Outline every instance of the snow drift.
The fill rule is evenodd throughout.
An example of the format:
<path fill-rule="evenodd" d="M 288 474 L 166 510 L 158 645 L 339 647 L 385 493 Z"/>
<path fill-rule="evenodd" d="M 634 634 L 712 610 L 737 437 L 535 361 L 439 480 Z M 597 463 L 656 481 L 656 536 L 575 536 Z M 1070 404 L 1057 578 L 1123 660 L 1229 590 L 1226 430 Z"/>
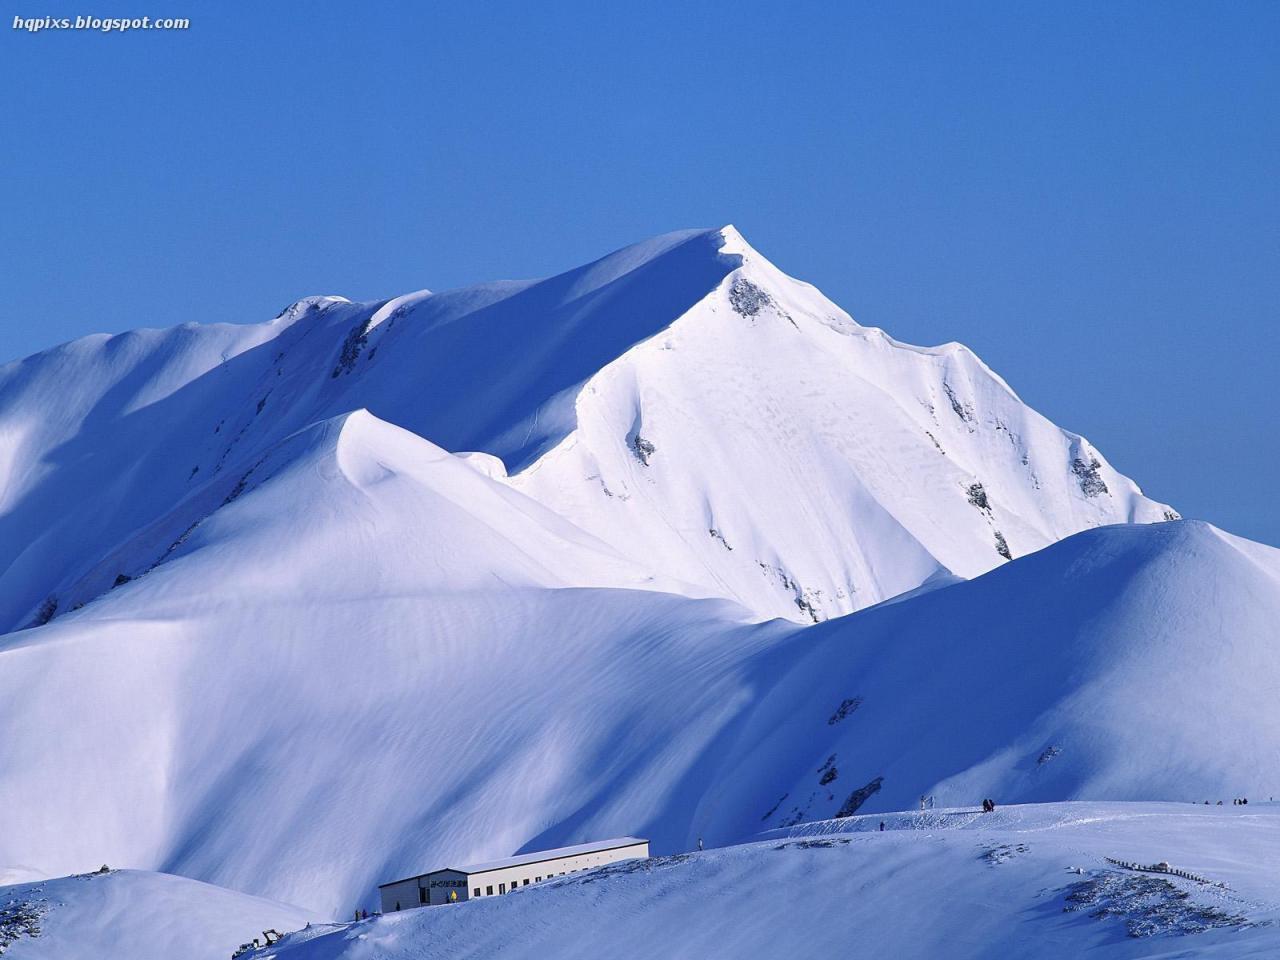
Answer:
<path fill-rule="evenodd" d="M 225 960 L 242 944 L 263 938 L 264 929 L 288 932 L 319 918 L 313 913 L 180 877 L 132 870 L 113 870 L 0 887 L 0 952 L 9 960 L 99 960 L 106 957 L 127 957 L 132 960 Z"/>
<path fill-rule="evenodd" d="M 11 812 L 0 860 L 63 874 L 103 860 L 165 870 L 341 915 L 372 898 L 375 883 L 454 858 L 473 859 L 636 831 L 665 853 L 845 810 L 901 808 L 925 792 L 945 802 L 1103 796 L 1184 799 L 1263 792 L 1276 776 L 1271 700 L 1278 664 L 1263 625 L 1280 615 L 1277 553 L 1194 523 L 1112 526 L 1081 534 L 985 576 L 808 628 L 781 621 L 759 622 L 732 601 L 683 597 L 503 482 L 403 430 L 360 413 L 292 436 L 169 550 L 160 547 L 188 518 L 178 517 L 138 555 L 166 557 L 156 567 L 42 628 L 10 634 L 0 647 L 0 723 L 17 733 L 0 744 L 0 803 Z"/>
<path fill-rule="evenodd" d="M 1260 809 L 1159 804 L 1087 803 L 1005 808 L 986 816 L 972 809 L 837 820 L 763 842 L 608 867 L 522 889 L 510 896 L 399 913 L 358 923 L 300 931 L 254 960 L 351 960 L 373 956 L 390 960 L 449 958 L 594 958 L 817 957 L 857 954 L 919 960 L 988 960 L 1165 957 L 1274 957 L 1280 916 L 1280 881 L 1268 865 L 1280 857 L 1280 816 L 1273 804 Z M 1152 863 L 1165 860 L 1202 875 L 1209 883 L 1119 868 L 1106 858 Z"/>
<path fill-rule="evenodd" d="M 815 818 L 911 806 L 922 793 L 952 803 L 1073 798 L 1194 799 L 1275 792 L 1277 656 L 1268 630 L 1280 615 L 1277 552 L 1193 523 L 1128 523 L 1176 516 L 1110 468 L 1087 442 L 1044 421 L 964 347 L 910 348 L 854 321 L 810 287 L 783 275 L 728 228 L 659 237 L 558 277 L 356 305 L 336 297 L 300 301 L 267 325 L 177 328 L 82 340 L 0 370 L 0 621 L 16 629 L 0 637 L 0 864 L 65 875 L 107 862 L 166 871 L 338 915 L 372 904 L 375 883 L 444 863 L 636 832 L 665 854 Z"/>

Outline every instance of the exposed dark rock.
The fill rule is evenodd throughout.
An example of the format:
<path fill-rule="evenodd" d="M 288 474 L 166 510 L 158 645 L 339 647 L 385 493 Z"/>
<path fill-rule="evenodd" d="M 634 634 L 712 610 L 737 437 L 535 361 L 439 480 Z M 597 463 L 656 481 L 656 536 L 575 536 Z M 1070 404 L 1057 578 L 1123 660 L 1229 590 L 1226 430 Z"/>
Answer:
<path fill-rule="evenodd" d="M 1072 459 L 1071 470 L 1076 476 L 1082 491 L 1088 498 L 1110 493 L 1099 472 L 1102 463 L 1095 457 L 1091 457 L 1087 463 L 1081 458 Z"/>
<path fill-rule="evenodd" d="M 957 396 L 954 390 L 948 382 L 944 380 L 943 385 L 944 391 L 948 398 L 951 408 L 958 418 L 968 425 L 972 425 L 974 421 L 974 414 L 972 405 L 966 402 L 962 402 Z"/>
<path fill-rule="evenodd" d="M 1179 936 L 1200 933 L 1216 927 L 1246 927 L 1251 925 L 1245 916 L 1227 913 L 1216 907 L 1192 902 L 1189 893 L 1166 879 L 1147 876 L 1126 876 L 1114 871 L 1106 871 L 1067 887 L 1063 912 L 1087 911 L 1089 916 L 1098 919 L 1114 918 L 1123 922 L 1130 937 L 1139 938 L 1163 935 Z"/>
<path fill-rule="evenodd" d="M 1044 750 L 1039 756 L 1037 760 L 1037 765 L 1042 765 L 1049 762 L 1061 754 L 1062 750 L 1059 746 L 1051 745 Z"/>
<path fill-rule="evenodd" d="M 338 360 L 331 374 L 331 378 L 336 378 L 352 371 L 368 338 L 368 321 L 363 321 L 356 326 L 348 333 L 341 346 Z"/>
<path fill-rule="evenodd" d="M 164 556 L 153 565 L 153 567 L 159 563 L 170 554 L 185 542 L 201 521 L 197 520 L 191 523 L 167 548 Z"/>
<path fill-rule="evenodd" d="M 999 554 L 1007 560 L 1013 559 L 1010 549 L 1005 538 L 1001 532 L 997 530 L 994 534 L 996 549 Z"/>
<path fill-rule="evenodd" d="M 827 721 L 829 725 L 834 725 L 844 719 L 859 708 L 863 702 L 863 698 L 859 695 L 854 697 L 844 699 L 836 710 Z"/>
<path fill-rule="evenodd" d="M 656 451 L 656 447 L 652 442 L 637 434 L 633 439 L 631 445 L 633 453 L 636 457 L 644 466 L 648 466 L 650 462 L 650 458 Z"/>
<path fill-rule="evenodd" d="M 836 814 L 836 818 L 844 818 L 852 815 L 872 796 L 881 790 L 883 779 L 883 775 L 875 778 L 849 795 Z"/>
<path fill-rule="evenodd" d="M 784 793 L 775 803 L 772 808 L 763 815 L 761 819 L 762 821 L 766 821 L 774 815 L 782 803 L 786 800 L 790 793 Z"/>
<path fill-rule="evenodd" d="M 41 935 L 41 921 L 47 909 L 44 900 L 25 900 L 11 899 L 5 904 L 0 906 L 0 954 L 4 954 L 10 946 L 25 937 L 33 939 Z"/>
<path fill-rule="evenodd" d="M 966 492 L 969 503 L 985 512 L 991 512 L 991 506 L 989 500 L 982 483 L 976 482 L 968 487 Z"/>
<path fill-rule="evenodd" d="M 807 838 L 783 843 L 773 848 L 780 851 L 791 848 L 808 850 L 809 849 L 829 849 L 849 844 L 852 838 L 835 836 L 833 837 Z"/>
<path fill-rule="evenodd" d="M 750 318 L 757 316 L 764 307 L 773 305 L 773 298 L 764 290 L 745 278 L 739 277 L 733 281 L 729 291 L 729 300 L 733 309 L 742 316 Z"/>
<path fill-rule="evenodd" d="M 819 623 L 822 619 L 817 608 L 807 593 L 796 597 L 794 602 L 798 608 L 810 618 L 812 622 Z"/>
<path fill-rule="evenodd" d="M 987 849 L 982 858 L 988 865 L 997 865 L 1008 861 L 1018 855 L 1028 852 L 1029 848 L 1026 844 L 1019 843 L 1015 844 L 1001 844 Z"/>

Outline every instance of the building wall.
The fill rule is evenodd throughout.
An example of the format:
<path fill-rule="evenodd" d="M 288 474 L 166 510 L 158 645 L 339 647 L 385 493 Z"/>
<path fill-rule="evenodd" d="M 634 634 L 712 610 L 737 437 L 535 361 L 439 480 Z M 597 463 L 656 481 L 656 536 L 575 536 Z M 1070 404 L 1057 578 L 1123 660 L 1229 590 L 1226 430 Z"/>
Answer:
<path fill-rule="evenodd" d="M 468 893 L 470 898 L 500 895 L 501 890 L 507 892 L 560 876 L 623 860 L 648 857 L 648 843 L 644 842 L 626 847 L 499 869 L 470 875 Z"/>
<path fill-rule="evenodd" d="M 614 849 L 559 858 L 468 875 L 456 870 L 439 870 L 380 888 L 382 911 L 388 913 L 420 906 L 448 904 L 450 892 L 457 892 L 457 901 L 501 895 L 557 877 L 624 860 L 648 857 L 648 841 Z"/>
<path fill-rule="evenodd" d="M 451 870 L 433 871 L 419 879 L 426 893 L 428 905 L 442 905 L 450 902 L 450 893 L 456 893 L 458 902 L 468 899 L 470 890 L 467 874 Z"/>
<path fill-rule="evenodd" d="M 420 906 L 418 889 L 420 878 L 411 878 L 380 888 L 382 913 L 388 913 L 413 907 Z"/>

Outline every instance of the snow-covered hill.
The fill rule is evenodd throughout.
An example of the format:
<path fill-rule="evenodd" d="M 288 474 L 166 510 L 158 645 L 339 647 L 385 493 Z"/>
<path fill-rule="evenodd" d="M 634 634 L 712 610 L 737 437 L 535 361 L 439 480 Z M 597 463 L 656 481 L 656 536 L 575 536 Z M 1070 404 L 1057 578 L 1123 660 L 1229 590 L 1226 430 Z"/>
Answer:
<path fill-rule="evenodd" d="M 0 953 L 8 960 L 100 960 L 123 957 L 134 960 L 225 960 L 241 945 L 263 937 L 264 930 L 290 931 L 319 918 L 313 913 L 181 877 L 131 870 L 112 870 L 0 887 Z"/>
<path fill-rule="evenodd" d="M 1280 876 L 1271 866 L 1280 859 L 1280 814 L 1274 805 L 1212 808 L 1170 804 L 1075 803 L 1000 809 L 988 816 L 969 808 L 818 823 L 765 842 L 616 865 L 520 890 L 506 897 L 414 910 L 336 927 L 313 927 L 253 956 L 255 960 L 433 960 L 437 958 L 690 958 L 758 958 L 860 955 L 918 960 L 984 960 L 1168 957 L 1272 958 L 1280 945 Z M 1148 865 L 1164 861 L 1209 882 L 1121 868 L 1106 858 Z"/>
<path fill-rule="evenodd" d="M 0 866 L 63 875 L 103 862 L 175 873 L 338 916 L 373 903 L 375 883 L 452 859 L 485 860 L 532 848 L 623 834 L 647 835 L 660 855 L 841 813 L 902 809 L 931 794 L 940 803 L 1076 799 L 1188 800 L 1278 793 L 1279 554 L 1196 523 L 1126 523 L 1170 517 L 1077 437 L 1040 418 L 964 348 L 912 349 L 856 324 L 811 288 L 780 274 L 729 228 L 660 237 L 548 281 L 498 284 L 364 305 L 328 298 L 301 302 L 261 327 L 182 327 L 79 341 L 0 370 L 0 622 L 23 627 L 0 636 Z"/>
<path fill-rule="evenodd" d="M 0 368 L 0 630 L 41 623 L 91 601 L 119 577 L 137 576 L 155 562 L 150 543 L 133 541 L 160 520 L 196 522 L 286 437 L 361 408 L 454 452 L 485 451 L 512 472 L 511 484 L 642 565 L 695 586 L 694 592 L 735 599 L 759 615 L 808 622 L 859 609 L 917 586 L 943 570 L 970 577 L 1082 529 L 1109 522 L 1163 520 L 1172 511 L 1145 498 L 1083 439 L 1059 429 L 1022 404 L 1004 382 L 961 345 L 915 349 L 858 324 L 814 289 L 781 273 L 728 228 L 664 235 L 546 281 L 494 284 L 361 305 L 329 296 L 299 301 L 267 325 L 177 327 L 87 338 Z M 181 320 L 180 305 L 160 317 Z"/>
<path fill-rule="evenodd" d="M 0 805 L 10 811 L 0 861 L 60 874 L 102 860 L 165 870 L 340 915 L 371 900 L 375 883 L 451 858 L 486 859 L 522 849 L 632 832 L 652 837 L 657 853 L 689 849 L 697 836 L 726 841 L 795 819 L 904 806 L 926 792 L 952 803 L 992 794 L 1006 800 L 1064 797 L 1190 798 L 1263 792 L 1278 778 L 1270 702 L 1280 676 L 1266 625 L 1280 618 L 1280 565 L 1274 552 L 1191 522 L 1106 527 L 1079 535 L 983 576 L 816 626 L 756 621 L 736 603 L 664 592 L 603 545 L 476 467 L 405 431 L 363 413 L 313 427 L 281 445 L 237 492 L 166 551 L 170 530 L 149 544 L 165 563 L 46 626 L 9 635 L 0 646 L 0 745 Z"/>
<path fill-rule="evenodd" d="M 1280 688 L 1280 654 L 1274 625 L 1280 622 L 1280 552 L 1221 532 L 1202 522 L 1183 521 L 1149 526 L 1114 526 L 1082 533 L 981 577 L 805 630 L 805 651 L 770 689 L 738 736 L 749 745 L 738 773 L 725 770 L 719 782 L 724 794 L 756 802 L 734 825 L 720 824 L 726 838 L 739 836 L 762 822 L 773 825 L 832 816 L 856 803 L 866 812 L 907 808 L 926 795 L 943 805 L 960 805 L 988 795 L 1021 802 L 1084 798 L 1188 800 L 1280 795 L 1280 718 L 1273 693 Z M 789 789 L 775 792 L 783 770 L 791 771 Z"/>

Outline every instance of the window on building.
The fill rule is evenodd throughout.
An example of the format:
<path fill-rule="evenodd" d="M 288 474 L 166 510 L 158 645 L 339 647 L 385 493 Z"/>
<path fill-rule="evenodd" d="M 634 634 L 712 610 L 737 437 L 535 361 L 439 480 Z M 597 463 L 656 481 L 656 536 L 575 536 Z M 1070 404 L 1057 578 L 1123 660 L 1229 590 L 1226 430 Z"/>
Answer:
<path fill-rule="evenodd" d="M 481 894 L 480 888 L 474 888 L 473 896 L 479 898 Z"/>
<path fill-rule="evenodd" d="M 424 904 L 428 903 L 428 889 L 423 887 L 419 887 L 420 903 Z"/>
<path fill-rule="evenodd" d="M 485 887 L 486 895 L 490 896 L 493 895 L 493 886 L 489 885 Z"/>
<path fill-rule="evenodd" d="M 535 876 L 535 882 L 541 882 L 543 878 L 541 876 L 537 876 L 536 878 Z"/>
<path fill-rule="evenodd" d="M 506 883 L 499 883 L 498 888 L 499 894 L 506 894 Z"/>
<path fill-rule="evenodd" d="M 524 878 L 522 882 L 522 885 L 528 885 L 530 882 L 528 878 Z"/>

